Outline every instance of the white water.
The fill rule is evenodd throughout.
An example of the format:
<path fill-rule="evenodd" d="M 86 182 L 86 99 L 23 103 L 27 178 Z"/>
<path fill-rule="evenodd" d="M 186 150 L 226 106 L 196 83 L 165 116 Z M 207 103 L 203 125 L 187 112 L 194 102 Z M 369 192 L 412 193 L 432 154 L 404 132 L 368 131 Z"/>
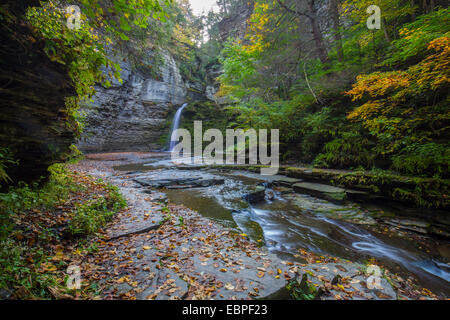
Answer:
<path fill-rule="evenodd" d="M 178 109 L 175 115 L 172 128 L 170 139 L 171 138 L 169 151 L 172 152 L 178 141 L 173 141 L 172 138 L 173 133 L 179 128 L 180 121 L 182 112 L 184 109 L 184 108 L 189 104 L 185 103 Z"/>

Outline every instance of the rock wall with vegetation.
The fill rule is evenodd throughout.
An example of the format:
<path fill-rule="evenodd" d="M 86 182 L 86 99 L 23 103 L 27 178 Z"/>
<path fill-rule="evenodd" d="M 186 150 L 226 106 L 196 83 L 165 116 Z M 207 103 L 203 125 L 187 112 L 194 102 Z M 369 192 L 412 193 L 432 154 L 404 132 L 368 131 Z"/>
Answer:
<path fill-rule="evenodd" d="M 50 59 L 45 50 L 46 44 L 24 20 L 23 15 L 27 6 L 38 1 L 14 1 L 6 1 L 5 6 L 9 6 L 7 11 L 4 6 L 0 12 L 0 33 L 2 38 L 0 53 L 0 68 L 1 72 L 0 87 L 0 117 L 1 121 L 0 132 L 0 145 L 3 159 L 11 159 L 5 171 L 9 177 L 9 181 L 31 181 L 47 175 L 47 168 L 54 163 L 66 161 L 76 134 L 76 124 L 71 120 L 66 107 L 65 99 L 76 94 L 68 69 L 63 65 Z"/>
<path fill-rule="evenodd" d="M 85 115 L 85 127 L 83 135 L 77 145 L 83 152 L 135 151 L 151 151 L 160 149 L 159 141 L 161 136 L 166 134 L 165 124 L 170 109 L 178 106 L 186 101 L 187 95 L 187 88 L 176 62 L 170 54 L 166 53 L 162 56 L 163 61 L 158 73 L 159 78 L 152 74 L 136 70 L 130 62 L 121 62 L 121 75 L 122 83 L 116 81 L 109 89 L 98 85 L 92 102 L 86 103 L 82 110 Z M 151 65 L 150 60 L 146 63 Z"/>
<path fill-rule="evenodd" d="M 193 140 L 194 134 L 194 121 L 201 121 L 203 132 L 209 129 L 218 129 L 224 133 L 234 116 L 233 113 L 228 110 L 221 105 L 211 100 L 204 100 L 202 101 L 196 101 L 189 103 L 187 107 L 183 111 L 180 122 L 180 128 L 187 129 L 190 133 Z M 166 147 L 170 144 L 170 135 L 174 116 L 178 108 L 173 106 L 169 111 L 167 119 L 162 131 L 166 133 L 160 136 L 159 143 L 160 145 Z M 205 142 L 203 143 L 206 145 L 209 143 Z"/>
<path fill-rule="evenodd" d="M 111 86 L 95 86 L 96 93 L 92 100 L 84 103 L 82 110 L 85 126 L 83 135 L 76 145 L 85 152 L 134 151 L 155 151 L 164 149 L 165 145 L 161 143 L 169 133 L 173 112 L 185 102 L 208 100 L 208 73 L 195 41 L 200 42 L 201 18 L 193 16 L 187 1 L 179 1 L 171 4 L 166 10 L 167 15 L 165 22 L 158 20 L 152 22 L 152 26 L 143 30 L 130 29 L 127 35 L 130 39 L 125 45 L 113 44 L 117 49 L 114 54 L 110 54 L 112 60 L 115 60 L 120 67 L 120 77 L 122 81 L 110 80 Z M 110 70 L 105 69 L 105 76 Z"/>

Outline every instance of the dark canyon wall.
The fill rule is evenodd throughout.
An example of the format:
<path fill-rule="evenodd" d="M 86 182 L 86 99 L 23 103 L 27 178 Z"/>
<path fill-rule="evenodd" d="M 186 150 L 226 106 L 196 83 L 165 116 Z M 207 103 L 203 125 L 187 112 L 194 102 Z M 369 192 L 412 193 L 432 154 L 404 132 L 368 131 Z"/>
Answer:
<path fill-rule="evenodd" d="M 75 139 L 74 130 L 68 125 L 65 110 L 65 97 L 76 95 L 65 66 L 50 61 L 44 51 L 44 42 L 36 38 L 22 17 L 28 5 L 39 5 L 38 1 L 23 1 L 13 0 L 5 2 L 1 5 L 8 5 L 9 19 L 4 19 L 6 15 L 2 15 L 0 26 L 1 43 L 0 48 L 0 146 L 9 148 L 15 159 L 19 161 L 19 166 L 7 168 L 8 175 L 15 181 L 31 181 L 47 175 L 47 169 L 51 164 L 65 160 Z"/>

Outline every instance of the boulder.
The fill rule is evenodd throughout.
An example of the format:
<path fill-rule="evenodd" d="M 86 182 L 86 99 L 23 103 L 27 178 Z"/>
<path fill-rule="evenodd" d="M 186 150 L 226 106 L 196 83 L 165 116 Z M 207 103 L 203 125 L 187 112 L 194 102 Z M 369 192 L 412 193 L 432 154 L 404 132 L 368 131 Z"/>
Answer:
<path fill-rule="evenodd" d="M 265 186 L 259 185 L 258 187 L 257 185 L 254 191 L 243 196 L 243 199 L 249 202 L 250 203 L 255 203 L 259 202 L 264 201 L 266 188 Z"/>

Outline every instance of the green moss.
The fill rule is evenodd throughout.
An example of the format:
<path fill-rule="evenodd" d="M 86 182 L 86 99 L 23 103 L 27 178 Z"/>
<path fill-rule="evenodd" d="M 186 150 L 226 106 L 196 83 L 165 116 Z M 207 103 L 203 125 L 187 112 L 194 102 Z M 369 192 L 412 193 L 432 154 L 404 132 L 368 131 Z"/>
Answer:
<path fill-rule="evenodd" d="M 448 195 L 449 193 L 450 180 L 446 179 L 413 177 L 400 176 L 392 173 L 379 170 L 365 172 L 357 172 L 337 175 L 334 179 L 335 184 L 351 188 L 360 189 L 362 185 L 370 188 L 374 193 L 379 194 L 393 200 L 401 201 L 407 203 L 413 203 L 419 207 L 440 208 L 448 208 L 450 204 Z"/>
<path fill-rule="evenodd" d="M 440 208 L 445 209 L 450 207 L 449 193 L 450 185 L 450 180 L 446 179 L 414 177 L 402 176 L 391 172 L 380 170 L 345 172 L 325 169 L 288 167 L 280 167 L 280 173 L 289 177 L 327 183 L 346 188 L 369 192 L 372 194 L 378 195 L 390 200 L 399 201 L 409 204 L 414 204 L 419 207 L 428 208 Z M 252 172 L 259 172 L 264 166 L 234 165 L 217 165 L 212 167 L 217 169 L 234 170 L 246 170 Z M 344 200 L 344 195 L 338 195 L 336 200 Z"/>

